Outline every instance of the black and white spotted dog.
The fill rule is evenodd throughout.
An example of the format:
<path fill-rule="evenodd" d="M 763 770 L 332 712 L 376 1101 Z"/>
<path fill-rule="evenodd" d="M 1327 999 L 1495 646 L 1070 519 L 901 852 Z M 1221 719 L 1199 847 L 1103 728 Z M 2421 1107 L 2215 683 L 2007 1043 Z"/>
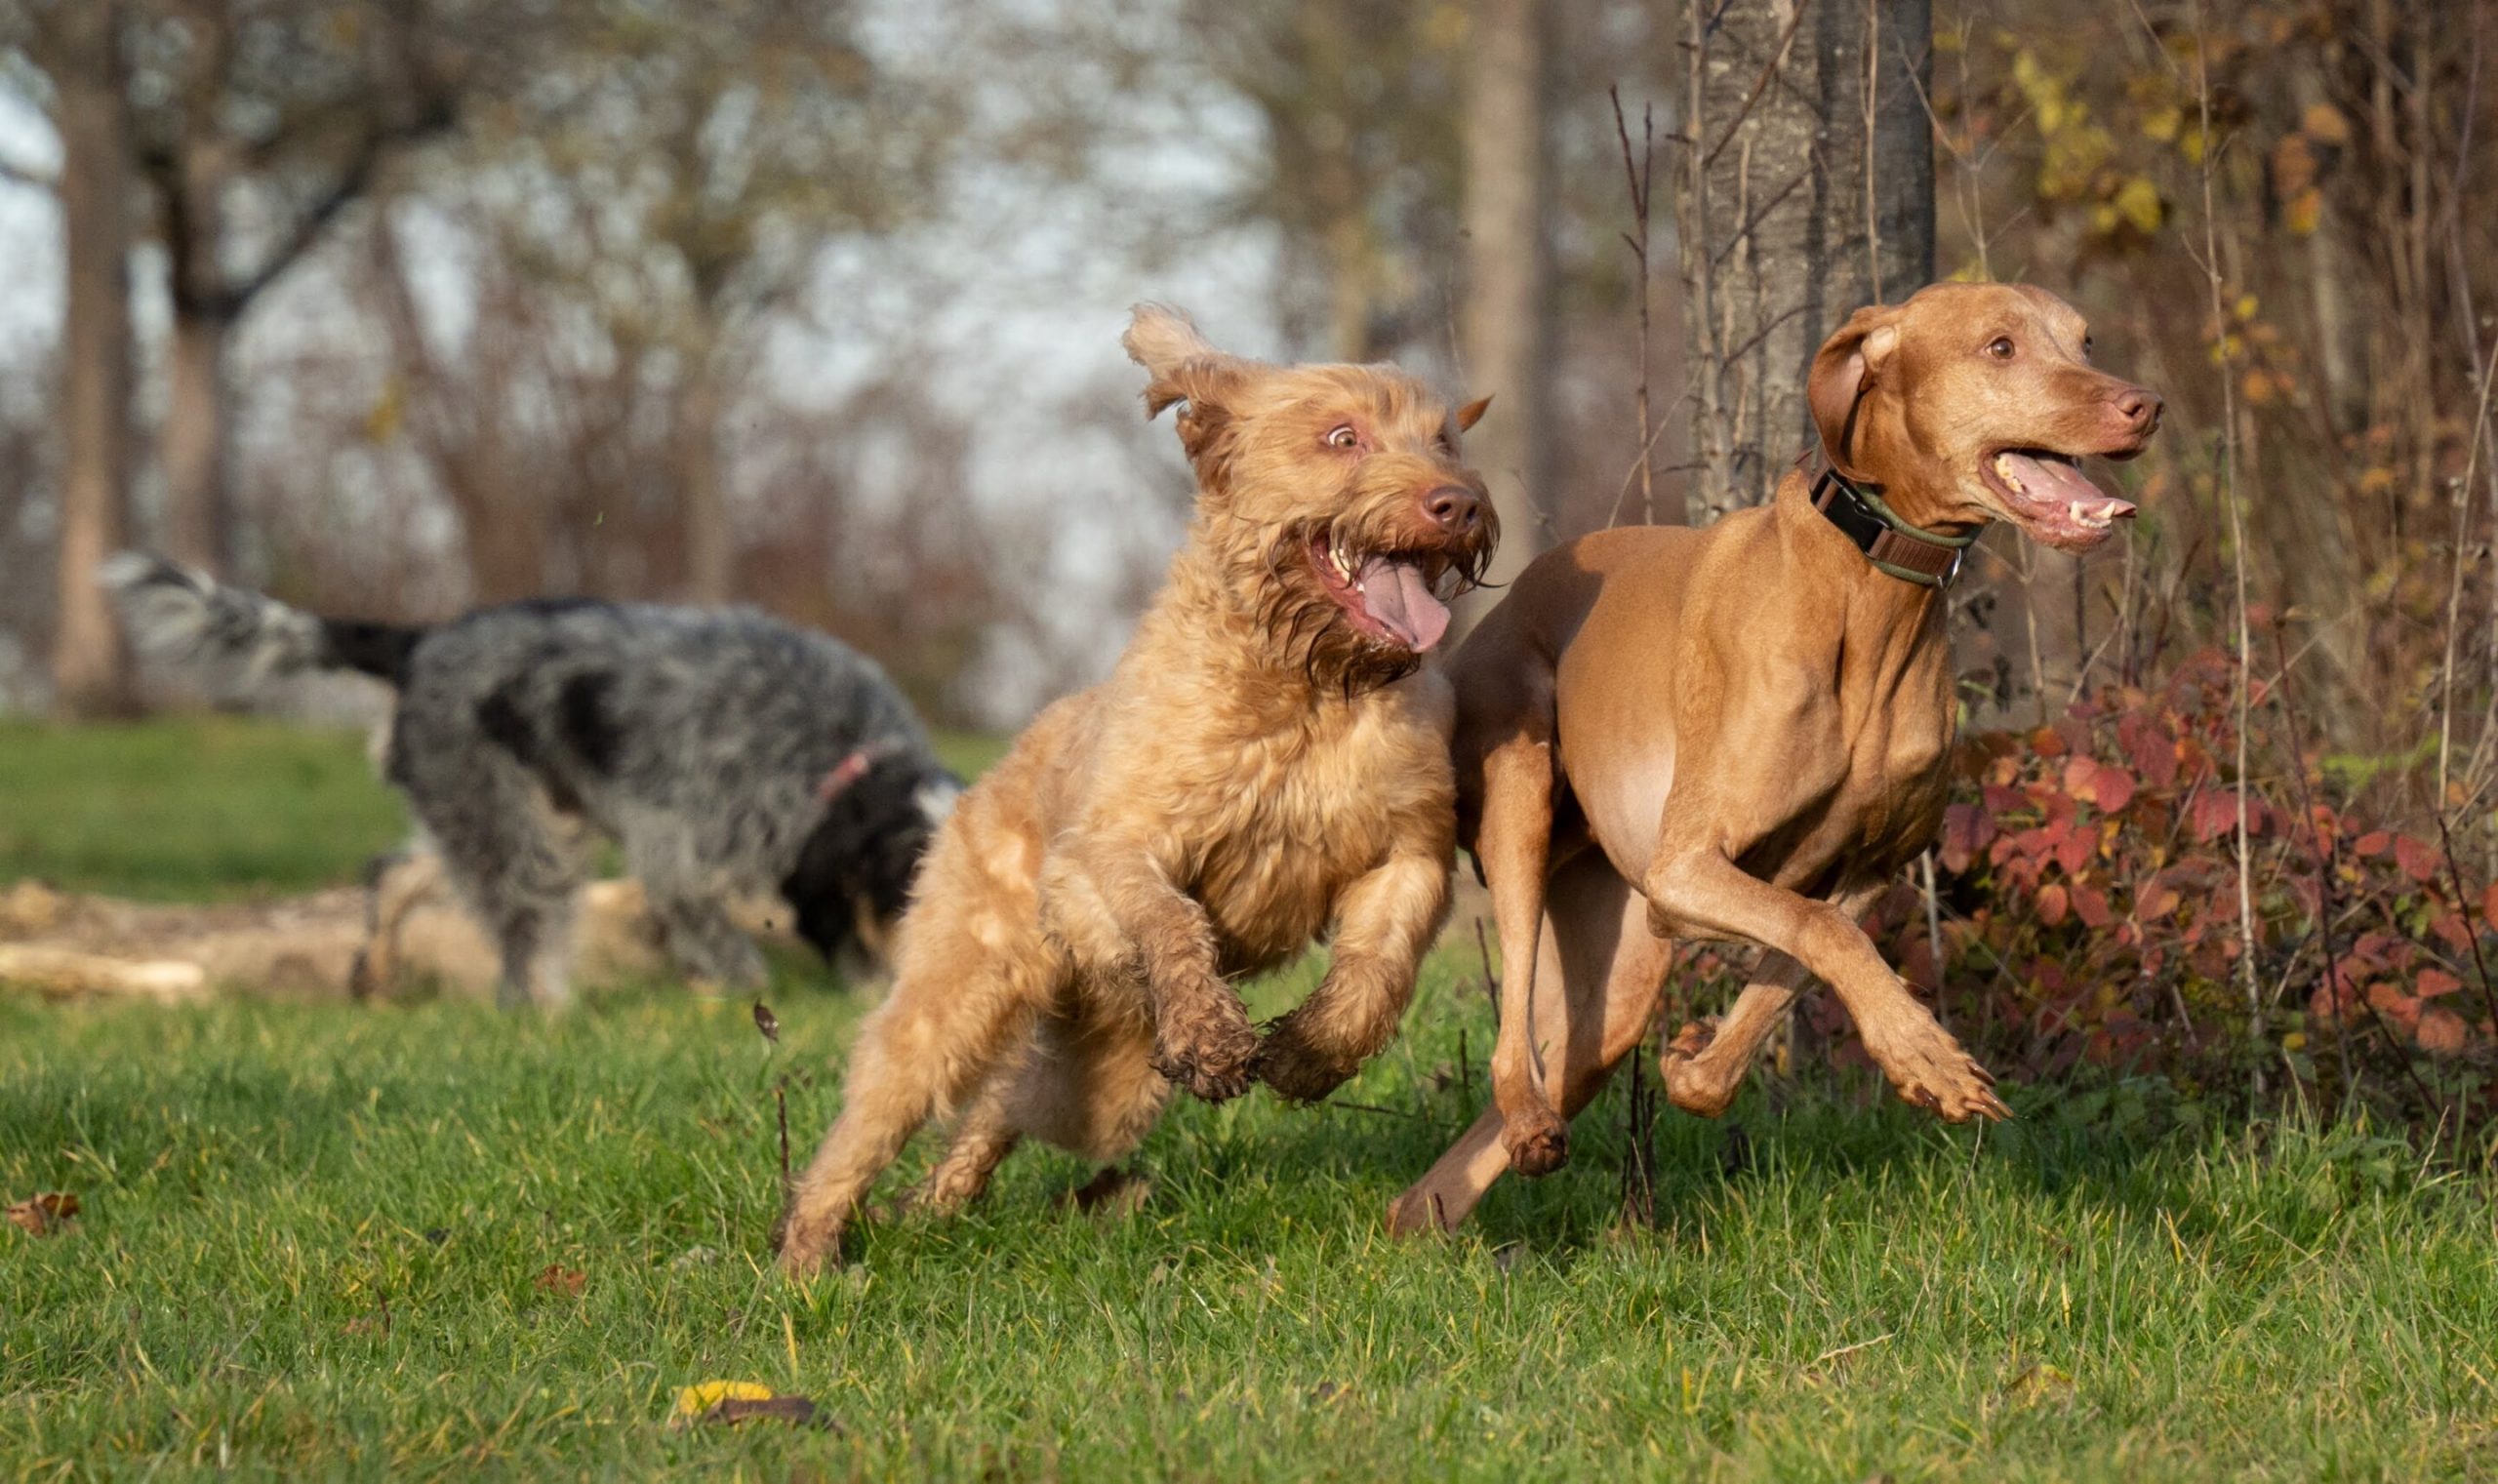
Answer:
<path fill-rule="evenodd" d="M 141 654 L 196 667 L 225 694 L 246 695 L 293 672 L 351 669 L 388 682 L 398 693 L 383 763 L 443 865 L 501 951 L 500 1000 L 507 1006 L 568 1002 L 569 928 L 593 834 L 616 840 L 683 971 L 717 985 L 759 985 L 765 971 L 759 950 L 729 919 L 729 902 L 777 891 L 793 909 L 799 933 L 832 959 L 900 917 L 917 861 L 962 785 L 935 757 L 920 720 L 876 665 L 828 636 L 797 630 L 751 611 L 545 599 L 487 608 L 436 626 L 404 626 L 314 616 L 147 554 L 119 553 L 100 571 Z"/>

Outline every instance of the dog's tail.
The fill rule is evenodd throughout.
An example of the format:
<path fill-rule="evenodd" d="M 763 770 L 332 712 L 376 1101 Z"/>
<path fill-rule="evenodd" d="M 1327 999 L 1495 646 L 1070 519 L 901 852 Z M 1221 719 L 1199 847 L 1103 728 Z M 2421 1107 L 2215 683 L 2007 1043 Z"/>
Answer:
<path fill-rule="evenodd" d="M 318 617 L 261 594 L 219 582 L 205 573 L 146 553 L 125 550 L 106 559 L 98 570 L 98 579 L 109 591 L 136 650 L 154 661 L 199 667 L 222 688 L 244 695 L 288 676 L 311 670 L 353 670 L 398 685 L 410 655 L 426 632 L 426 628 Z"/>

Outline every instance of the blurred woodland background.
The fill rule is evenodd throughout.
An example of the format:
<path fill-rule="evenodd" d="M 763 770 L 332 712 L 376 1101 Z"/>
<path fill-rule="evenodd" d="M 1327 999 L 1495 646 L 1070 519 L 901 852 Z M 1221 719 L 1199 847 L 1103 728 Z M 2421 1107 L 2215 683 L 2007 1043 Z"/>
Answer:
<path fill-rule="evenodd" d="M 2168 397 L 2167 431 L 2115 480 L 2145 504 L 2130 537 L 2080 563 L 1995 534 L 1954 594 L 1973 742 L 1936 867 L 1888 906 L 1898 953 L 1994 1056 L 2030 1067 L 2152 1058 L 2330 1098 L 2382 1097 L 2457 1131 L 2488 1104 L 2498 748 L 2498 461 L 2489 441 L 2498 267 L 2491 5 L 2383 0 L 0 0 L 0 692 L 14 707 L 108 716 L 132 705 L 127 665 L 88 572 L 115 544 L 153 544 L 323 609 L 411 619 L 536 592 L 754 602 L 871 652 L 942 721 L 998 727 L 1104 670 L 1178 536 L 1189 485 L 1114 343 L 1129 301 L 1180 301 L 1225 345 L 1282 357 L 1395 358 L 1497 405 L 1469 445 L 1508 509 L 1505 563 L 1607 521 L 1701 521 L 1762 498 L 1805 444 L 1802 367 L 1850 309 L 1942 276 L 2038 282 L 2091 315 L 2103 360 Z"/>

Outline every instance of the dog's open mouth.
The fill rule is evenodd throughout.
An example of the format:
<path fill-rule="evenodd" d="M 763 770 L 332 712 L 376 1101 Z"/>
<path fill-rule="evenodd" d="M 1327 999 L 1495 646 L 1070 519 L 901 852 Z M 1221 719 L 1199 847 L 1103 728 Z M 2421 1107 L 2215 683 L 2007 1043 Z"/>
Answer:
<path fill-rule="evenodd" d="M 2131 518 L 2137 512 L 2133 502 L 2107 494 L 2080 472 L 2076 457 L 2035 448 L 1999 450 L 1982 465 L 1981 473 L 2011 517 L 2033 537 L 2061 550 L 2083 551 L 2106 541 L 2117 520 Z"/>
<path fill-rule="evenodd" d="M 1359 632 L 1414 653 L 1428 652 L 1443 637 L 1451 622 L 1450 612 L 1439 592 L 1453 568 L 1447 556 L 1422 552 L 1359 552 L 1339 544 L 1331 533 L 1322 531 L 1309 537 L 1308 556 L 1322 587 Z"/>

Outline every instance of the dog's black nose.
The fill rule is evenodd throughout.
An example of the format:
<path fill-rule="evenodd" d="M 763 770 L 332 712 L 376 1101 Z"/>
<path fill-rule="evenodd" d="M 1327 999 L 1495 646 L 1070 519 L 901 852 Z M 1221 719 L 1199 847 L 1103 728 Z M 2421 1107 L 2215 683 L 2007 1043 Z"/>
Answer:
<path fill-rule="evenodd" d="M 2115 398 L 2115 408 L 2132 426 L 2147 432 L 2157 428 L 2164 405 L 2162 399 L 2156 393 L 2144 388 L 2130 387 Z"/>
<path fill-rule="evenodd" d="M 1423 498 L 1424 511 L 1444 530 L 1454 535 L 1471 535 L 1481 526 L 1483 515 L 1481 501 L 1471 491 L 1458 486 L 1444 486 L 1433 490 Z"/>

